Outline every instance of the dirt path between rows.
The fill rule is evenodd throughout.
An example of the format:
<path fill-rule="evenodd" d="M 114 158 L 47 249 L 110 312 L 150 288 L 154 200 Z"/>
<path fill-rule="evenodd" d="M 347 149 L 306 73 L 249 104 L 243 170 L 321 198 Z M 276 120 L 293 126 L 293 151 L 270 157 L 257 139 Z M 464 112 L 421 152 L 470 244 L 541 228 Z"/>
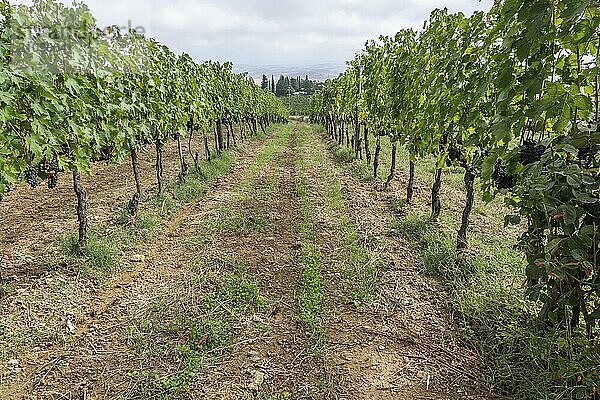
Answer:
<path fill-rule="evenodd" d="M 458 342 L 456 329 L 445 301 L 445 292 L 442 282 L 419 274 L 415 265 L 414 251 L 406 240 L 397 236 L 392 229 L 394 217 L 390 206 L 392 198 L 391 193 L 378 191 L 372 183 L 362 182 L 335 162 L 324 141 L 313 133 L 313 139 L 308 140 L 308 158 L 312 159 L 310 180 L 319 223 L 316 232 L 317 240 L 327 261 L 324 267 L 328 303 L 324 321 L 327 337 L 325 360 L 329 374 L 329 390 L 335 398 L 362 399 L 481 399 L 488 398 L 477 374 L 479 368 L 477 356 Z M 326 190 L 322 172 L 341 183 L 344 206 L 342 214 L 347 213 L 354 228 L 360 235 L 359 243 L 369 250 L 369 263 L 376 265 L 377 274 L 373 300 L 357 307 L 342 292 L 342 274 L 339 257 L 343 252 L 344 243 L 339 226 L 340 215 L 333 215 L 322 195 Z"/>
<path fill-rule="evenodd" d="M 242 260 L 247 266 L 246 275 L 259 284 L 263 295 L 269 300 L 269 310 L 263 315 L 253 318 L 268 327 L 260 331 L 254 326 L 237 339 L 225 366 L 216 369 L 208 368 L 201 373 L 191 389 L 192 398 L 203 399 L 250 399 L 259 398 L 286 399 L 322 399 L 318 383 L 323 380 L 323 368 L 321 359 L 314 354 L 314 344 L 305 328 L 298 321 L 299 277 L 301 273 L 297 260 L 299 227 L 298 200 L 296 194 L 296 173 L 293 162 L 295 155 L 295 129 L 285 128 L 289 133 L 282 145 L 276 148 L 272 162 L 260 170 L 257 177 L 251 177 L 250 198 L 247 202 L 226 205 L 231 211 L 241 215 L 264 216 L 265 226 L 257 231 L 240 233 L 233 232 L 223 233 L 212 237 L 206 251 L 214 257 Z M 277 182 L 273 192 L 266 195 L 260 194 L 273 180 Z M 260 384 L 254 383 L 258 375 Z"/>

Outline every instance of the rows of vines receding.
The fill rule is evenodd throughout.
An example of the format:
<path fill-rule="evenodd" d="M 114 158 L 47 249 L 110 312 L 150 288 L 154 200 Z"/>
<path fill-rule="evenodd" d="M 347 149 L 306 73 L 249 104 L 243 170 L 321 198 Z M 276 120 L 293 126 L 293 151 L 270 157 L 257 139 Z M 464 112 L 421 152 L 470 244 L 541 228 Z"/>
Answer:
<path fill-rule="evenodd" d="M 461 227 L 457 235 L 458 255 L 466 248 L 469 219 L 474 200 L 475 182 L 479 177 L 486 201 L 501 195 L 515 212 L 506 219 L 506 223 L 525 226 L 517 246 L 527 254 L 526 273 L 529 299 L 539 302 L 539 322 L 543 329 L 564 329 L 573 340 L 560 347 L 565 358 L 573 352 L 591 360 L 598 360 L 598 334 L 600 330 L 600 169 L 599 95 L 600 3 L 590 0 L 497 0 L 489 13 L 476 13 L 469 17 L 436 9 L 421 31 L 402 30 L 394 36 L 372 41 L 349 63 L 347 71 L 328 83 L 312 100 L 313 121 L 322 124 L 333 138 L 354 148 L 358 157 L 364 153 L 377 172 L 382 137 L 389 137 L 393 145 L 391 180 L 394 175 L 397 146 L 404 146 L 411 158 L 406 202 L 412 202 L 415 160 L 433 157 L 438 162 L 432 193 L 432 219 L 438 218 L 441 205 L 439 196 L 443 170 L 447 165 L 463 167 L 467 193 Z M 581 370 L 577 384 L 594 390 L 600 382 L 600 370 L 597 366 Z M 376 136 L 376 144 L 369 143 L 369 131 Z"/>
<path fill-rule="evenodd" d="M 0 2 L 0 178 L 0 197 L 22 180 L 35 187 L 45 179 L 49 188 L 54 188 L 63 174 L 71 174 L 78 199 L 79 233 L 78 252 L 85 248 L 88 220 L 86 205 L 87 193 L 81 184 L 80 173 L 89 173 L 94 162 L 102 160 L 120 163 L 130 155 L 135 178 L 136 193 L 130 203 L 131 214 L 135 216 L 142 193 L 137 156 L 141 148 L 152 145 L 156 148 L 156 173 L 159 193 L 163 191 L 163 148 L 168 141 L 176 140 L 178 144 L 182 179 L 187 175 L 188 167 L 182 141 L 188 137 L 188 153 L 197 163 L 200 152 L 210 159 L 212 152 L 206 132 L 214 132 L 217 154 L 227 148 L 231 139 L 235 143 L 234 125 L 239 124 L 243 136 L 245 126 L 251 134 L 273 122 L 283 121 L 286 114 L 283 104 L 272 94 L 262 90 L 246 74 L 234 74 L 230 63 L 206 62 L 199 64 L 186 54 L 178 56 L 167 47 L 134 31 L 121 32 L 115 27 L 101 32 L 87 7 L 77 3 L 69 7 L 52 0 L 35 0 L 32 6 L 12 5 L 7 1 Z M 191 148 L 193 133 L 204 134 L 204 148 L 197 150 Z"/>

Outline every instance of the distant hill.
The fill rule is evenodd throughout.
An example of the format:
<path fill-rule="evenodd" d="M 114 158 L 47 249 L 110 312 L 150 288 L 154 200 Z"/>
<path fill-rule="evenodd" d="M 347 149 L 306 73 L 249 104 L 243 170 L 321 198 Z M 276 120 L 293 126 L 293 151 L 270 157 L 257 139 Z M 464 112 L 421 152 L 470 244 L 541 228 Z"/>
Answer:
<path fill-rule="evenodd" d="M 305 65 L 249 65 L 243 64 L 235 65 L 235 72 L 247 72 L 259 85 L 262 79 L 262 75 L 264 74 L 270 77 L 274 75 L 276 80 L 280 75 L 289 76 L 298 76 L 305 77 L 307 74 L 311 80 L 324 81 L 328 79 L 337 77 L 340 73 L 344 71 L 346 67 L 344 64 L 324 63 L 323 64 Z"/>

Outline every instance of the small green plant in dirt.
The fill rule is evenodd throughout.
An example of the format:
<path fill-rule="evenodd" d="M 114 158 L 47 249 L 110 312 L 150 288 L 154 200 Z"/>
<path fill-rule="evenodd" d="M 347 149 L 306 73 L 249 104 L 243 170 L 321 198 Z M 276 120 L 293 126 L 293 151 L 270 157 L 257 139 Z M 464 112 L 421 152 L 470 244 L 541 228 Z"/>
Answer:
<path fill-rule="evenodd" d="M 417 266 L 422 273 L 429 275 L 434 275 L 443 277 L 447 279 L 452 279 L 456 278 L 464 272 L 457 264 L 456 259 L 455 244 L 452 236 L 444 233 L 438 229 L 431 221 L 428 215 L 418 214 L 411 214 L 396 222 L 394 226 L 395 230 L 404 235 L 404 236 L 418 244 L 417 251 L 418 251 Z"/>
<path fill-rule="evenodd" d="M 151 206 L 163 220 L 167 220 L 171 218 L 178 210 L 179 206 L 174 199 L 170 195 L 166 194 L 162 194 L 154 198 L 151 202 Z"/>
<path fill-rule="evenodd" d="M 239 210 L 234 210 L 231 208 L 224 208 L 205 223 L 205 231 L 213 233 L 228 232 L 239 234 L 247 234 L 261 232 L 264 230 L 267 225 L 267 218 L 264 216 L 254 212 Z"/>
<path fill-rule="evenodd" d="M 161 318 L 160 322 L 142 318 L 137 328 L 138 335 L 136 341 L 141 352 L 147 356 L 174 360 L 176 373 L 168 373 L 166 377 L 160 375 L 156 372 L 143 374 L 143 384 L 138 389 L 138 394 L 155 398 L 168 399 L 177 399 L 189 386 L 195 377 L 197 372 L 210 358 L 210 353 L 218 350 L 227 348 L 231 343 L 232 331 L 228 321 L 221 319 L 207 319 L 198 321 L 186 314 L 174 315 L 171 321 L 164 321 L 164 312 L 151 316 L 155 319 Z"/>
<path fill-rule="evenodd" d="M 349 294 L 353 303 L 357 306 L 363 303 L 368 303 L 374 296 L 377 279 L 377 270 L 371 262 L 369 252 L 358 242 L 356 233 L 351 233 L 345 237 L 345 249 L 350 256 L 347 260 L 348 264 L 342 268 L 342 277 L 344 292 Z"/>
<path fill-rule="evenodd" d="M 178 184 L 173 187 L 173 195 L 176 200 L 183 203 L 187 203 L 192 201 L 200 196 L 206 192 L 208 186 L 206 182 L 200 179 L 196 176 L 187 176 L 184 182 Z"/>
<path fill-rule="evenodd" d="M 270 201 L 277 190 L 279 186 L 279 176 L 275 171 L 267 180 L 264 186 L 260 187 L 257 196 L 257 200 L 264 204 Z"/>
<path fill-rule="evenodd" d="M 337 161 L 343 163 L 352 163 L 355 159 L 355 153 L 351 148 L 343 147 L 334 142 L 333 142 L 328 145 L 329 149 L 333 154 L 336 160 Z"/>
<path fill-rule="evenodd" d="M 116 226 L 113 236 L 117 236 L 119 239 L 119 243 L 134 244 L 141 240 L 148 240 L 156 235 L 158 226 L 160 225 L 160 217 L 151 209 L 140 209 L 134 221 L 131 220 L 130 212 L 128 207 L 123 207 L 118 212 L 114 221 Z"/>
<path fill-rule="evenodd" d="M 185 317 L 181 317 L 180 323 L 166 331 L 177 332 L 185 331 L 185 343 L 170 343 L 171 347 L 169 352 L 165 355 L 175 360 L 179 366 L 178 372 L 169 374 L 165 377 L 161 377 L 158 373 L 145 373 L 144 378 L 138 388 L 138 393 L 146 398 L 177 399 L 185 392 L 195 377 L 197 372 L 206 361 L 208 353 L 219 348 L 224 348 L 229 345 L 231 336 L 229 323 L 219 320 L 208 320 L 199 324 Z"/>
<path fill-rule="evenodd" d="M 233 316 L 242 315 L 254 311 L 261 311 L 265 309 L 267 304 L 266 300 L 260 293 L 260 288 L 258 284 L 250 280 L 245 276 L 241 274 L 231 274 L 224 277 L 222 282 L 218 290 L 206 296 L 205 301 L 205 309 L 209 311 L 224 309 Z"/>
<path fill-rule="evenodd" d="M 199 178 L 206 181 L 210 181 L 220 177 L 224 175 L 230 170 L 233 165 L 235 161 L 235 155 L 231 151 L 227 151 L 222 153 L 220 157 L 212 159 L 209 161 L 203 161 L 199 163 L 199 168 L 197 174 Z"/>
<path fill-rule="evenodd" d="M 407 211 L 407 203 L 405 198 L 400 198 L 396 197 L 391 201 L 390 206 L 390 208 L 392 212 L 398 215 L 406 215 Z"/>
<path fill-rule="evenodd" d="M 321 256 L 314 243 L 314 237 L 311 212 L 311 203 L 308 190 L 307 179 L 305 175 L 304 152 L 304 138 L 299 134 L 296 139 L 297 152 L 295 162 L 296 169 L 300 177 L 297 183 L 296 189 L 299 200 L 299 206 L 300 216 L 302 221 L 300 227 L 301 245 L 299 259 L 299 265 L 301 272 L 301 278 L 302 292 L 299 299 L 299 319 L 308 327 L 316 341 L 316 351 L 319 355 L 324 346 L 324 331 L 321 325 L 320 318 L 322 311 L 324 281 L 321 272 Z"/>
<path fill-rule="evenodd" d="M 153 214 L 147 212 L 141 211 L 138 215 L 135 222 L 135 226 L 141 233 L 147 237 L 154 232 L 157 227 L 159 223 L 158 218 Z"/>
<path fill-rule="evenodd" d="M 343 239 L 344 247 L 344 251 L 339 262 L 343 264 L 342 271 L 342 283 L 345 293 L 349 296 L 351 301 L 356 305 L 370 301 L 375 291 L 375 287 L 377 278 L 377 270 L 375 266 L 370 263 L 371 259 L 369 250 L 361 243 L 361 237 L 350 217 L 346 210 L 342 188 L 342 181 L 327 171 L 321 170 L 321 176 L 327 187 L 326 198 L 328 202 L 328 207 L 336 213 L 338 222 L 337 226 L 340 235 Z"/>
<path fill-rule="evenodd" d="M 258 232 L 262 232 L 265 228 L 267 224 L 267 218 L 264 216 L 256 213 L 248 212 L 240 215 L 236 215 L 231 218 L 228 225 L 228 230 L 245 234 Z"/>
<path fill-rule="evenodd" d="M 81 268 L 84 273 L 94 279 L 100 281 L 104 281 L 114 270 L 119 260 L 120 255 L 117 245 L 109 238 L 94 232 L 89 235 L 82 255 L 78 255 L 77 250 L 78 236 L 69 236 L 60 240 L 60 249 L 63 256 L 68 260 L 73 260 L 78 259 L 83 261 Z"/>
<path fill-rule="evenodd" d="M 328 176 L 325 181 L 327 186 L 327 198 L 330 203 L 329 206 L 334 210 L 338 211 L 342 211 L 344 207 L 344 202 L 343 198 L 341 182 L 339 180 L 332 178 Z"/>
<path fill-rule="evenodd" d="M 301 321 L 306 324 L 319 339 L 323 333 L 320 324 L 320 317 L 322 309 L 323 297 L 323 278 L 320 269 L 320 256 L 317 250 L 313 244 L 307 243 L 302 246 L 300 258 L 300 264 L 302 271 L 301 279 L 303 290 L 300 299 L 299 316 Z"/>

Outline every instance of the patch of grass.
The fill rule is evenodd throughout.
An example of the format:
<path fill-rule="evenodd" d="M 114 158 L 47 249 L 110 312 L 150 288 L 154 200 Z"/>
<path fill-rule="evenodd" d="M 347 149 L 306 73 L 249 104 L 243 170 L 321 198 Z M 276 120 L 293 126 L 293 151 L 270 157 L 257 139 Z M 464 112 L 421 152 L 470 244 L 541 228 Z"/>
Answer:
<path fill-rule="evenodd" d="M 146 313 L 131 330 L 131 335 L 138 351 L 148 357 L 163 360 L 172 360 L 173 366 L 167 371 L 147 371 L 142 374 L 142 381 L 138 386 L 136 394 L 142 398 L 178 399 L 183 396 L 194 379 L 199 369 L 210 363 L 214 356 L 226 351 L 230 348 L 241 318 L 266 309 L 267 300 L 261 295 L 259 285 L 252 281 L 241 272 L 237 272 L 208 280 L 193 276 L 189 281 L 213 289 L 203 296 L 196 296 L 187 290 L 183 293 L 190 298 L 180 297 L 181 293 L 162 294 L 148 309 Z M 199 261 L 198 272 L 191 275 L 207 274 L 207 265 L 213 263 L 217 273 L 222 267 L 241 270 L 245 267 L 240 264 L 233 265 L 229 260 L 211 259 L 211 262 Z"/>
<path fill-rule="evenodd" d="M 266 228 L 268 221 L 266 217 L 257 213 L 247 211 L 241 212 L 234 211 L 232 208 L 223 208 L 204 223 L 204 229 L 200 236 L 203 238 L 212 234 L 226 232 L 236 233 L 241 235 L 262 232 Z"/>
<path fill-rule="evenodd" d="M 169 194 L 163 193 L 163 194 L 155 197 L 151 200 L 150 205 L 160 218 L 164 220 L 168 220 L 178 211 L 180 207 L 174 199 Z"/>
<path fill-rule="evenodd" d="M 173 190 L 173 194 L 174 198 L 180 202 L 186 203 L 190 202 L 205 193 L 207 186 L 205 182 L 201 180 L 194 176 L 187 176 L 185 181 L 174 186 Z"/>
<path fill-rule="evenodd" d="M 252 140 L 258 141 L 263 140 L 267 138 L 267 134 L 266 134 L 259 128 L 256 134 L 251 137 Z"/>
<path fill-rule="evenodd" d="M 235 232 L 246 233 L 253 233 L 262 232 L 265 228 L 267 224 L 267 220 L 264 216 L 260 215 L 254 215 L 254 213 L 245 213 L 241 215 L 234 216 L 228 221 L 229 225 L 228 229 Z"/>
<path fill-rule="evenodd" d="M 119 260 L 119 250 L 117 244 L 112 241 L 109 237 L 93 232 L 89 234 L 83 254 L 79 256 L 76 251 L 78 241 L 78 237 L 74 235 L 61 239 L 59 243 L 59 247 L 62 255 L 71 260 L 78 259 L 82 261 L 82 271 L 87 275 L 100 282 L 105 281 L 111 274 L 114 270 Z"/>
<path fill-rule="evenodd" d="M 377 277 L 377 269 L 371 262 L 370 252 L 360 243 L 360 236 L 356 230 L 354 230 L 349 218 L 345 217 L 341 221 L 344 228 L 344 236 L 345 248 L 348 255 L 347 264 L 343 267 L 342 272 L 343 285 L 345 292 L 350 294 L 351 299 L 356 306 L 371 301 L 375 292 Z"/>
<path fill-rule="evenodd" d="M 276 136 L 265 145 L 257 156 L 255 162 L 251 165 L 250 170 L 251 172 L 256 173 L 261 171 L 270 163 L 271 163 L 277 153 L 282 153 L 291 133 L 291 127 L 287 126 L 283 126 L 278 132 Z"/>
<path fill-rule="evenodd" d="M 299 263 L 302 269 L 301 281 L 303 287 L 303 291 L 300 297 L 300 303 L 299 312 L 300 320 L 304 323 L 316 334 L 320 335 L 320 316 L 322 308 L 323 296 L 323 278 L 320 269 L 320 255 L 318 251 L 312 243 L 307 243 L 302 246 Z"/>
<path fill-rule="evenodd" d="M 206 181 L 210 181 L 220 177 L 224 175 L 229 171 L 235 162 L 235 158 L 234 154 L 230 151 L 224 151 L 221 156 L 208 161 L 204 160 L 199 163 L 199 169 L 198 174 L 202 179 Z"/>
<path fill-rule="evenodd" d="M 226 276 L 222 285 L 217 291 L 206 296 L 205 301 L 205 308 L 208 310 L 218 309 L 220 307 L 233 314 L 242 314 L 254 311 L 266 310 L 267 301 L 260 293 L 260 289 L 257 283 L 251 281 L 242 274 L 232 274 Z"/>
<path fill-rule="evenodd" d="M 368 182 L 374 180 L 373 176 L 372 167 L 368 165 L 364 162 L 359 160 L 355 160 L 350 166 L 350 171 L 356 176 L 363 181 Z"/>
<path fill-rule="evenodd" d="M 260 177 L 261 173 L 273 167 L 269 167 L 276 158 L 284 161 L 283 153 L 287 142 L 291 133 L 291 128 L 287 126 L 282 126 L 275 136 L 263 147 L 250 167 L 248 174 L 244 180 L 236 185 L 235 195 L 237 202 L 246 204 L 255 200 L 259 200 L 265 202 L 269 200 L 276 189 L 278 184 L 276 175 L 271 175 L 265 187 L 258 188 L 257 194 L 257 185 L 261 182 Z"/>
<path fill-rule="evenodd" d="M 374 295 L 377 277 L 377 269 L 371 262 L 370 252 L 361 242 L 361 237 L 345 206 L 341 180 L 333 176 L 331 172 L 325 169 L 321 169 L 321 178 L 327 188 L 326 193 L 327 206 L 336 214 L 339 233 L 343 239 L 344 251 L 337 263 L 341 264 L 342 284 L 344 291 L 356 306 L 370 301 Z"/>
<path fill-rule="evenodd" d="M 267 179 L 266 185 L 259 189 L 257 196 L 257 200 L 258 200 L 264 203 L 269 201 L 273 196 L 276 192 L 279 186 L 279 178 L 278 174 L 274 173 Z"/>
<path fill-rule="evenodd" d="M 194 170 L 187 176 L 183 182 L 175 181 L 169 185 L 163 194 L 152 199 L 147 206 L 150 212 L 155 214 L 165 220 L 170 219 L 183 205 L 191 202 L 205 194 L 208 187 L 207 183 L 223 176 L 230 170 L 235 161 L 235 157 L 232 151 L 225 151 L 219 157 L 208 160 L 202 160 L 198 165 L 198 170 Z"/>
<path fill-rule="evenodd" d="M 434 275 L 443 277 L 447 279 L 454 279 L 463 274 L 463 271 L 457 267 L 456 261 L 455 244 L 454 238 L 435 229 L 429 229 L 425 228 L 420 238 L 419 254 L 418 265 L 421 272 L 428 275 Z"/>
<path fill-rule="evenodd" d="M 143 233 L 147 235 L 155 231 L 159 224 L 158 218 L 153 214 L 143 211 L 138 213 L 136 220 L 136 228 Z"/>
<path fill-rule="evenodd" d="M 337 161 L 343 163 L 352 163 L 356 159 L 354 150 L 345 146 L 341 146 L 335 142 L 331 142 L 328 146 L 329 150 L 332 152 L 336 160 Z"/>
<path fill-rule="evenodd" d="M 128 225 L 131 223 L 130 214 L 128 207 L 124 207 L 119 213 L 116 218 L 113 236 L 122 244 L 129 243 L 137 244 L 141 241 L 145 241 L 156 236 L 157 230 L 161 223 L 161 219 L 157 213 L 148 207 L 143 209 L 139 209 L 133 225 Z"/>
<path fill-rule="evenodd" d="M 177 360 L 179 367 L 178 371 L 161 377 L 156 371 L 144 373 L 142 382 L 138 386 L 138 393 L 142 398 L 177 399 L 185 392 L 195 377 L 198 370 L 205 364 L 208 353 L 216 349 L 228 346 L 231 340 L 231 328 L 227 321 L 215 319 L 210 319 L 199 322 L 189 318 L 182 314 L 174 322 L 167 326 L 153 325 L 144 319 L 140 324 L 140 331 L 151 335 L 169 335 L 183 338 L 180 343 L 172 342 L 167 343 L 170 347 L 166 349 L 154 349 L 162 352 L 157 354 Z M 154 342 L 146 343 L 152 347 Z M 139 343 L 140 348 L 145 346 Z M 147 346 L 144 351 L 148 352 Z"/>
<path fill-rule="evenodd" d="M 392 201 L 390 205 L 390 208 L 393 213 L 401 215 L 405 215 L 406 214 L 407 202 L 405 198 L 401 198 L 395 197 Z"/>
<path fill-rule="evenodd" d="M 421 273 L 429 275 L 440 276 L 450 280 L 459 278 L 465 272 L 457 267 L 456 256 L 456 245 L 453 236 L 447 234 L 439 230 L 436 225 L 432 223 L 428 215 L 424 214 L 411 214 L 406 216 L 401 220 L 395 222 L 394 229 L 417 244 L 418 257 L 417 258 L 417 265 Z"/>
<path fill-rule="evenodd" d="M 314 236 L 312 222 L 311 207 L 304 162 L 304 140 L 299 134 L 296 139 L 296 146 L 297 150 L 295 162 L 295 167 L 300 177 L 297 182 L 296 188 L 299 199 L 299 206 L 301 221 L 300 231 L 301 239 L 301 246 L 299 258 L 299 264 L 301 271 L 301 278 L 302 292 L 299 299 L 299 318 L 310 330 L 316 342 L 316 353 L 320 355 L 325 344 L 324 339 L 325 333 L 322 327 L 320 318 L 322 311 L 324 281 L 321 271 L 321 256 L 314 243 Z"/>
<path fill-rule="evenodd" d="M 341 181 L 337 180 L 326 174 L 326 172 L 322 171 L 322 177 L 325 177 L 324 182 L 326 186 L 327 194 L 328 206 L 332 209 L 339 212 L 343 210 L 344 206 L 344 202 L 341 185 Z"/>

